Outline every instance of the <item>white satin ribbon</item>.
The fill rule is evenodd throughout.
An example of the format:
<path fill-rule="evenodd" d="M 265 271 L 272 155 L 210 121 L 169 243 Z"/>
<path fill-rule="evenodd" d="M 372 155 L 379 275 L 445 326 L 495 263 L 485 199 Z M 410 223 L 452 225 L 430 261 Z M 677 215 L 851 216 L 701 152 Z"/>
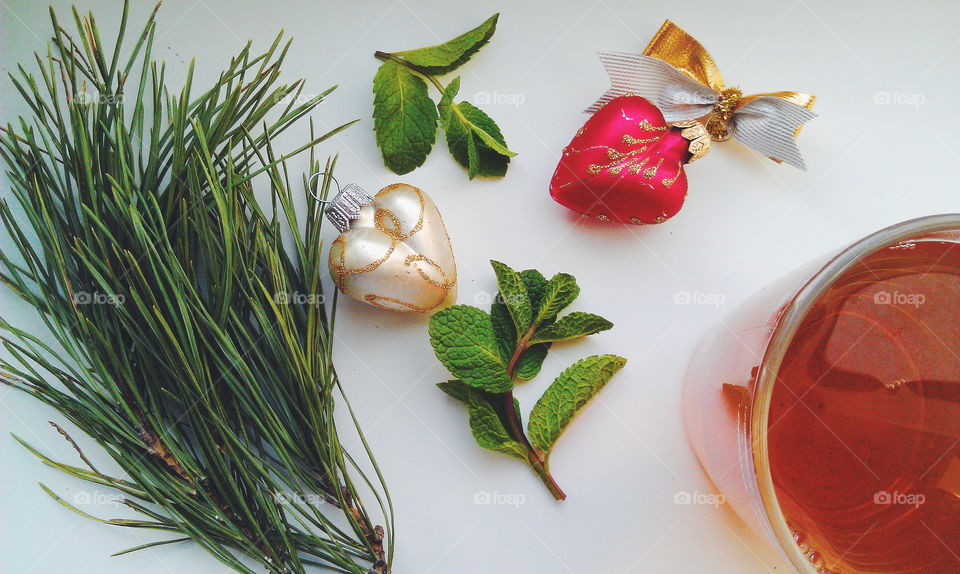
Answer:
<path fill-rule="evenodd" d="M 604 104 L 617 97 L 632 94 L 646 98 L 659 108 L 668 123 L 697 119 L 710 114 L 721 97 L 720 93 L 694 80 L 667 63 L 652 57 L 639 54 L 612 52 L 602 52 L 599 56 L 611 79 L 611 88 L 584 112 L 593 114 Z M 806 167 L 795 139 L 796 132 L 803 124 L 816 116 L 811 110 L 774 96 L 759 96 L 736 109 L 731 120 L 733 138 L 768 157 L 791 165 L 805 171 Z"/>

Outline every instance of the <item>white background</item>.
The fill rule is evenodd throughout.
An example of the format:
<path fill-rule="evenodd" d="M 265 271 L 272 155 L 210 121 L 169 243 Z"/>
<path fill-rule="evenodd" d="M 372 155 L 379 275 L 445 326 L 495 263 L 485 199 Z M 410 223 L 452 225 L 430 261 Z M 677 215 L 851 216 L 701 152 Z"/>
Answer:
<path fill-rule="evenodd" d="M 457 253 L 461 304 L 493 289 L 489 258 L 517 267 L 574 273 L 583 289 L 575 308 L 600 314 L 617 323 L 614 330 L 583 342 L 555 346 L 540 377 L 517 392 L 526 411 L 551 379 L 574 360 L 600 352 L 621 353 L 630 362 L 562 437 L 552 460 L 553 473 L 570 498 L 557 504 L 520 462 L 479 449 L 468 434 L 465 412 L 433 386 L 447 376 L 428 346 L 425 317 L 395 315 L 346 300 L 339 312 L 337 357 L 340 372 L 388 479 L 396 504 L 398 535 L 396 573 L 709 573 L 789 572 L 726 508 L 673 504 L 677 491 L 709 493 L 711 488 L 688 447 L 681 422 L 681 384 L 691 350 L 709 325 L 762 286 L 807 260 L 899 220 L 960 209 L 957 175 L 960 86 L 960 4 L 952 1 L 837 2 L 832 0 L 643 2 L 604 0 L 575 2 L 359 2 L 167 0 L 160 11 L 155 54 L 168 62 L 171 85 L 179 88 L 190 58 L 197 57 L 197 86 L 203 86 L 249 38 L 264 50 L 281 27 L 295 38 L 285 69 L 289 80 L 306 76 L 308 93 L 339 83 L 340 87 L 313 115 L 326 128 L 360 117 L 361 123 L 321 147 L 324 154 L 341 153 L 337 176 L 372 190 L 400 180 L 427 190 L 442 211 Z M 595 50 L 640 51 L 665 18 L 671 18 L 704 43 L 729 81 L 746 92 L 797 90 L 815 93 L 819 115 L 799 138 L 809 172 L 778 165 L 730 142 L 688 168 L 690 196 L 681 213 L 665 224 L 640 228 L 584 221 L 551 200 L 546 188 L 562 149 L 587 117 L 580 112 L 607 88 L 607 80 Z M 112 559 L 108 554 L 160 536 L 87 522 L 54 503 L 36 485 L 40 480 L 68 499 L 86 487 L 42 465 L 8 436 L 13 431 L 57 458 L 76 460 L 68 446 L 45 421 L 63 418 L 21 394 L 4 388 L 0 390 L 0 455 L 3 467 L 0 544 L 5 570 L 11 574 L 129 572 L 148 574 L 226 571 L 197 548 L 185 544 Z M 378 64 L 374 50 L 396 51 L 437 43 L 476 25 L 496 10 L 502 13 L 496 37 L 462 69 L 461 97 L 471 100 L 484 92 L 496 100 L 483 108 L 498 121 L 517 156 L 504 179 L 471 182 L 439 144 L 421 168 L 401 179 L 384 169 L 373 139 L 371 80 Z M 29 61 L 50 35 L 45 1 L 1 0 L 0 21 L 3 72 Z M 105 38 L 116 28 L 119 1 L 88 0 Z M 31 314 L 6 290 L 0 296 L 3 316 L 25 325 Z M 8 82 L 2 82 L 2 122 L 26 111 Z M 720 306 L 675 304 L 673 296 L 680 291 L 721 296 Z M 523 496 L 520 506 L 474 504 L 476 492 Z M 106 518 L 122 514 L 115 506 L 94 504 L 85 508 Z M 138 0 L 130 27 L 135 30 L 150 8 Z M 290 150 L 307 138 L 305 128 L 282 141 Z M 66 2 L 56 2 L 63 23 L 70 23 Z"/>

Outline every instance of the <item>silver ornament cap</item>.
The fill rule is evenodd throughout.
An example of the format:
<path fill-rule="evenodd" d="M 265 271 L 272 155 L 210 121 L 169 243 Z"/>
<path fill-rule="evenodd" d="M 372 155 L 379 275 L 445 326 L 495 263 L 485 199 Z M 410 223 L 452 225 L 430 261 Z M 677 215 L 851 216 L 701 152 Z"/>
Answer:
<path fill-rule="evenodd" d="M 325 210 L 328 220 L 342 233 L 349 229 L 351 221 L 359 218 L 362 206 L 373 204 L 373 198 L 358 185 L 351 183 L 343 187 L 337 194 Z"/>

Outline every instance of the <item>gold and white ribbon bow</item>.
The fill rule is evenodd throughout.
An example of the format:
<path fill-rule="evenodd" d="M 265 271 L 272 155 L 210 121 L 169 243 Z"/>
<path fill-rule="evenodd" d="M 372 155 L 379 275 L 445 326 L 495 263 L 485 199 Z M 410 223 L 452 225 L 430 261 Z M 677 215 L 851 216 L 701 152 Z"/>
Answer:
<path fill-rule="evenodd" d="M 815 99 L 812 95 L 796 92 L 776 92 L 744 96 L 739 89 L 726 87 L 719 70 L 708 53 L 697 40 L 668 20 L 663 25 L 642 54 L 607 52 L 598 54 L 611 79 L 611 88 L 585 112 L 594 113 L 604 104 L 617 97 L 632 94 L 646 98 L 659 108 L 667 122 L 674 124 L 705 118 L 705 128 L 713 141 L 722 141 L 733 138 L 778 162 L 787 163 L 802 170 L 806 168 L 795 139 L 803 124 L 816 116 L 811 110 Z"/>

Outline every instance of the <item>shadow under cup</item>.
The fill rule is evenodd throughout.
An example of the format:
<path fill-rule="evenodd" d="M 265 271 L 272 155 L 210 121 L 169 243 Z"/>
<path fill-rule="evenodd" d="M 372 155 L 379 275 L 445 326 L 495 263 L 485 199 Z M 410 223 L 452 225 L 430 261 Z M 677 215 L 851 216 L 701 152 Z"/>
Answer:
<path fill-rule="evenodd" d="M 753 531 L 770 542 L 801 573 L 960 573 L 960 235 L 960 213 L 908 220 L 870 235 L 833 256 L 807 264 L 754 295 L 713 328 L 700 343 L 688 369 L 684 392 L 685 425 L 690 442 L 704 469 L 729 504 Z"/>

